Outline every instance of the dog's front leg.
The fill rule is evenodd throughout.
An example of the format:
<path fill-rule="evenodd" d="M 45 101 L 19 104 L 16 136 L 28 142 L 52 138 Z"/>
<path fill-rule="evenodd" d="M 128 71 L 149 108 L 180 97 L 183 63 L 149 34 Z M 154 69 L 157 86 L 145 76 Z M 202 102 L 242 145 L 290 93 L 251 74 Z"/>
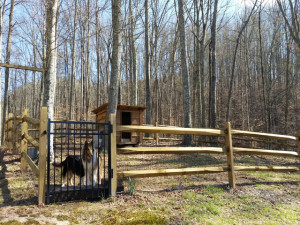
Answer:
<path fill-rule="evenodd" d="M 62 183 L 61 187 L 65 187 L 65 177 L 63 177 L 62 182 Z"/>
<path fill-rule="evenodd" d="M 86 175 L 87 181 L 87 185 L 91 184 L 90 183 L 90 174 L 88 172 Z"/>
<path fill-rule="evenodd" d="M 96 178 L 97 180 L 97 170 L 95 170 L 93 174 L 93 186 L 95 186 Z"/>
<path fill-rule="evenodd" d="M 84 185 L 85 185 L 85 176 L 81 177 L 81 184 Z"/>

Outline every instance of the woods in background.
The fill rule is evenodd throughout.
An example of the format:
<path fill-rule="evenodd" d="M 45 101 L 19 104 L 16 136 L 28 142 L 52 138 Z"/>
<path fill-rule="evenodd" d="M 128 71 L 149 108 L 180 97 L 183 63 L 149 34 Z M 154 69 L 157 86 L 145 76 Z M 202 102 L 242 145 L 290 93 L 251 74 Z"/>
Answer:
<path fill-rule="evenodd" d="M 272 5 L 262 1 L 254 1 L 252 5 L 234 5 L 236 1 L 200 0 L 157 1 L 141 0 L 106 1 L 92 0 L 70 0 L 58 1 L 57 10 L 54 21 L 57 32 L 51 41 L 47 28 L 47 1 L 18 1 L 2 0 L 0 11 L 0 40 L 3 39 L 1 52 L 2 62 L 41 68 L 47 68 L 48 56 L 47 47 L 53 46 L 57 64 L 52 67 L 56 74 L 56 87 L 48 81 L 48 73 L 10 69 L 9 75 L 1 69 L 2 79 L 1 92 L 2 99 L 1 106 L 6 114 L 11 112 L 18 116 L 23 108 L 28 108 L 32 117 L 38 117 L 39 109 L 46 101 L 45 88 L 55 88 L 54 115 L 55 119 L 94 120 L 90 111 L 109 101 L 113 93 L 121 104 L 148 106 L 145 123 L 155 123 L 176 126 L 207 127 L 222 126 L 228 117 L 233 127 L 248 130 L 252 127 L 256 131 L 279 133 L 290 133 L 300 129 L 300 81 L 299 0 L 278 0 Z M 119 31 L 111 29 L 114 22 Z M 112 16 L 112 3 L 116 7 Z M 115 58 L 119 58 L 120 63 L 115 64 Z M 120 75 L 113 76 L 118 70 Z M 120 23 L 116 24 L 115 17 Z"/>

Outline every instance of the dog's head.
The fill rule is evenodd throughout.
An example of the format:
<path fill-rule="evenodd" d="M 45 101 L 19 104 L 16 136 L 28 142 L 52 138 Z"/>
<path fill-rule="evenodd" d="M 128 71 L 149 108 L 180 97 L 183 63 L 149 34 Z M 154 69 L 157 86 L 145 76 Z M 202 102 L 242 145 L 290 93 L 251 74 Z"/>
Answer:
<path fill-rule="evenodd" d="M 83 151 L 83 155 L 82 157 L 84 161 L 86 161 L 90 162 L 92 160 L 93 154 L 93 144 L 92 142 L 88 143 L 86 140 L 84 146 Z"/>

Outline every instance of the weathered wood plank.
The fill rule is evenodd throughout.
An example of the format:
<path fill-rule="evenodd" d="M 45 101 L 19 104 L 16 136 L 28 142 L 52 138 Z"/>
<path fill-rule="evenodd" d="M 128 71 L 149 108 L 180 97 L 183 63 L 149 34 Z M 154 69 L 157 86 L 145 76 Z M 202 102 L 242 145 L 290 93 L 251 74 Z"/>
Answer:
<path fill-rule="evenodd" d="M 297 137 L 293 136 L 285 135 L 274 134 L 264 133 L 248 131 L 236 130 L 232 130 L 232 135 L 238 135 L 254 137 L 259 137 L 275 139 L 279 140 L 296 141 L 297 141 Z"/>
<path fill-rule="evenodd" d="M 30 70 L 31 71 L 44 72 L 44 69 L 40 68 L 32 67 L 17 65 L 4 63 L 0 63 L 0 67 L 4 67 L 16 69 Z"/>
<path fill-rule="evenodd" d="M 300 130 L 296 132 L 296 135 L 298 139 L 297 143 L 298 141 L 297 145 L 298 143 L 298 155 L 300 160 Z"/>
<path fill-rule="evenodd" d="M 116 148 L 117 144 L 116 135 L 116 114 L 110 114 L 109 117 L 110 123 L 111 123 L 113 127 L 113 131 L 111 134 L 111 168 L 113 172 L 113 176 L 111 180 L 111 195 L 114 196 L 116 195 L 117 187 L 117 177 L 118 179 L 117 170 L 117 152 Z"/>
<path fill-rule="evenodd" d="M 21 153 L 21 158 L 22 156 L 30 167 L 34 174 L 38 177 L 39 175 L 39 170 L 37 166 L 36 165 L 28 155 L 24 152 Z"/>
<path fill-rule="evenodd" d="M 22 138 L 21 143 L 21 149 L 20 147 L 21 155 L 23 152 L 27 154 L 28 144 L 27 145 L 27 140 L 24 138 Z M 25 121 L 23 121 L 21 127 L 21 136 L 22 136 L 28 133 L 28 123 Z M 21 158 L 21 171 L 24 172 L 25 172 L 26 168 L 26 162 L 24 158 L 22 156 Z M 22 113 L 22 118 L 27 117 L 28 115 L 28 109 L 24 109 Z"/>
<path fill-rule="evenodd" d="M 135 178 L 154 177 L 161 176 L 165 176 L 186 175 L 198 174 L 217 173 L 224 172 L 228 171 L 228 167 L 202 167 L 198 168 L 192 168 L 174 169 L 170 169 L 150 170 L 141 170 L 123 171 L 116 173 L 118 174 L 118 178 L 129 178 L 127 177 Z"/>
<path fill-rule="evenodd" d="M 235 183 L 234 166 L 233 148 L 232 145 L 232 133 L 231 126 L 230 122 L 227 122 L 225 126 L 225 139 L 226 151 L 227 159 L 228 171 L 229 183 L 232 188 L 234 188 L 236 187 Z"/>
<path fill-rule="evenodd" d="M 264 155 L 281 156 L 293 157 L 297 157 L 299 156 L 297 152 L 293 151 L 286 151 L 272 150 L 258 149 L 242 148 L 234 147 L 233 150 L 234 153 L 243 154 L 255 154 Z"/>
<path fill-rule="evenodd" d="M 24 119 L 23 120 L 34 126 L 39 127 L 40 123 L 40 120 L 38 119 L 33 118 L 26 116 L 22 118 Z"/>
<path fill-rule="evenodd" d="M 38 151 L 39 149 L 39 142 L 37 141 L 31 136 L 26 133 L 25 132 L 24 136 L 28 142 L 30 142 Z"/>
<path fill-rule="evenodd" d="M 171 147 L 132 147 L 118 148 L 117 150 L 118 154 L 185 154 L 204 153 L 212 153 L 210 154 L 216 153 L 216 154 L 220 153 L 224 153 L 224 149 L 220 147 L 175 147 L 169 146 Z"/>
<path fill-rule="evenodd" d="M 235 166 L 235 171 L 269 171 L 284 172 L 288 172 L 299 171 L 299 169 L 298 167 L 286 166 L 288 167 L 282 166 Z"/>
<path fill-rule="evenodd" d="M 121 126 L 117 126 L 117 131 L 120 132 L 133 132 L 152 133 L 156 133 L 173 134 L 182 135 L 186 134 L 201 135 L 206 135 L 213 136 L 224 135 L 224 131 L 219 129 L 209 129 L 191 128 L 171 127 L 163 127 L 143 126 L 123 125 Z"/>
<path fill-rule="evenodd" d="M 45 200 L 46 180 L 46 172 L 47 152 L 47 132 L 48 118 L 48 114 L 47 107 L 42 107 L 41 110 L 40 115 L 39 138 L 39 170 L 38 191 L 38 199 L 39 205 L 45 204 Z"/>

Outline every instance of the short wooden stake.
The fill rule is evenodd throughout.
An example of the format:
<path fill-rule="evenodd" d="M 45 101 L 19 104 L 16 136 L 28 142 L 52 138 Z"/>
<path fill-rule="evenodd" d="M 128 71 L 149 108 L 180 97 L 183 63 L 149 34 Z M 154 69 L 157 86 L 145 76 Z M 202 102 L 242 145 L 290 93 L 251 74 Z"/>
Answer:
<path fill-rule="evenodd" d="M 296 133 L 296 135 L 298 138 L 298 155 L 300 161 L 300 131 L 299 129 Z"/>
<path fill-rule="evenodd" d="M 116 146 L 117 148 L 116 141 L 116 114 L 110 114 L 109 117 L 110 122 L 112 125 L 113 131 L 111 134 L 111 172 L 109 171 L 112 175 L 111 182 L 111 196 L 116 196 L 117 188 L 117 151 Z"/>
<path fill-rule="evenodd" d="M 45 204 L 45 200 L 46 174 L 47 151 L 47 130 L 48 120 L 47 107 L 43 107 L 41 108 L 40 117 L 39 138 L 39 173 L 38 194 L 38 199 L 39 205 Z"/>
<path fill-rule="evenodd" d="M 12 119 L 14 115 L 12 114 L 14 113 L 9 113 L 8 120 L 9 118 L 8 125 L 8 133 L 7 138 L 8 144 L 7 146 L 10 151 L 13 149 L 13 143 L 12 145 L 13 141 L 12 139 L 13 135 L 13 121 Z"/>
<path fill-rule="evenodd" d="M 227 157 L 228 173 L 230 187 L 234 189 L 236 187 L 235 183 L 234 168 L 233 150 L 232 145 L 232 141 L 231 126 L 230 122 L 227 122 L 225 126 L 225 131 L 224 129 L 225 137 L 226 153 Z"/>
<path fill-rule="evenodd" d="M 255 138 L 251 137 L 251 148 L 255 148 L 255 144 L 254 139 Z M 253 132 L 253 127 L 250 127 L 250 131 Z"/>
<path fill-rule="evenodd" d="M 21 156 L 23 153 L 27 154 L 28 146 L 27 139 L 26 141 L 25 134 L 28 134 L 28 124 L 27 122 L 22 120 L 21 135 L 22 136 L 21 139 Z M 24 172 L 25 172 L 26 168 L 26 161 L 22 156 L 21 159 L 21 171 Z M 23 118 L 28 116 L 28 109 L 23 109 L 22 115 L 22 119 Z"/>
<path fill-rule="evenodd" d="M 140 126 L 144 125 L 143 124 L 143 111 L 140 110 L 139 115 Z M 139 138 L 139 143 L 142 144 L 143 144 L 143 140 L 144 134 L 140 132 L 139 134 L 138 132 Z"/>
<path fill-rule="evenodd" d="M 14 117 L 13 130 L 13 152 L 14 154 L 18 154 L 17 144 L 18 140 L 18 119 L 17 121 L 16 117 Z"/>
<path fill-rule="evenodd" d="M 156 145 L 160 144 L 159 143 L 159 135 L 157 132 L 155 135 Z M 156 121 L 155 126 L 158 127 L 158 122 L 157 123 Z"/>

